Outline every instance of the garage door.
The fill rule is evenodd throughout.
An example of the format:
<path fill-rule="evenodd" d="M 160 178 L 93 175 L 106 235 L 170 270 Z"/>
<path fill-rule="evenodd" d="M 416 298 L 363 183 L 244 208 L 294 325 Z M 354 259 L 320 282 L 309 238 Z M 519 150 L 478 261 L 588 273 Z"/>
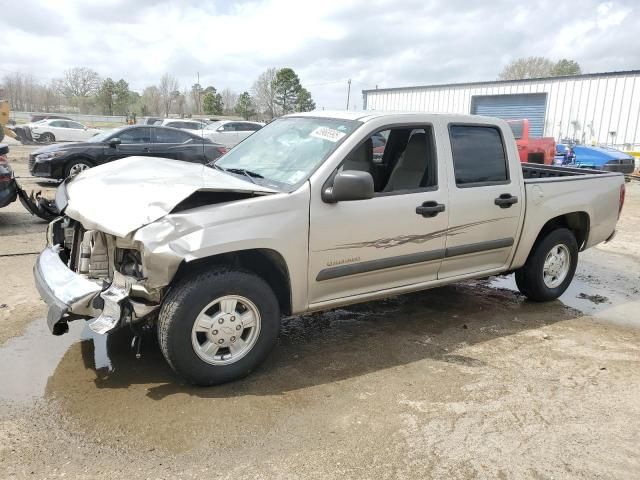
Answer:
<path fill-rule="evenodd" d="M 497 117 L 507 120 L 528 119 L 530 124 L 530 136 L 537 137 L 543 136 L 546 105 L 546 93 L 538 93 L 534 94 L 501 95 L 489 96 L 473 96 L 471 104 L 471 113 L 473 114 Z"/>

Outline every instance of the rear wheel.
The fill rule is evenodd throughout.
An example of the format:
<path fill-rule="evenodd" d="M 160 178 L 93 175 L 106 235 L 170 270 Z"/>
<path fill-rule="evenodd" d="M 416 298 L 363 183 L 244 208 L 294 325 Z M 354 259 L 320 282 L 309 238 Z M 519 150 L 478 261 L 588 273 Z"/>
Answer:
<path fill-rule="evenodd" d="M 517 270 L 515 274 L 516 283 L 519 290 L 531 300 L 540 302 L 553 300 L 562 295 L 572 281 L 577 266 L 578 254 L 578 247 L 575 237 L 571 231 L 565 228 L 560 228 L 550 232 L 539 242 L 535 245 L 524 266 Z"/>
<path fill-rule="evenodd" d="M 178 283 L 169 293 L 161 309 L 158 322 L 158 336 L 161 349 L 167 361 L 176 372 L 191 383 L 198 385 L 214 385 L 238 379 L 248 374 L 264 360 L 275 344 L 279 332 L 280 322 L 279 304 L 274 293 L 264 280 L 251 272 L 235 269 L 220 268 L 189 277 Z"/>

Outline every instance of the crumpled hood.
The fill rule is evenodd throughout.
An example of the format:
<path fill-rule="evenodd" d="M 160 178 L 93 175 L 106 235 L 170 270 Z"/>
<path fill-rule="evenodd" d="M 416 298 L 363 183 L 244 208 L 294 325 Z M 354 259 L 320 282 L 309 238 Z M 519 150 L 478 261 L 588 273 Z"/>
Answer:
<path fill-rule="evenodd" d="M 123 237 L 143 226 L 153 222 L 166 215 L 179 203 L 197 191 L 216 191 L 239 192 L 269 194 L 278 191 L 252 183 L 203 165 L 161 158 L 136 156 L 119 160 L 86 170 L 66 184 L 67 205 L 64 214 L 82 223 L 84 227 Z M 65 188 L 64 184 L 59 188 Z"/>

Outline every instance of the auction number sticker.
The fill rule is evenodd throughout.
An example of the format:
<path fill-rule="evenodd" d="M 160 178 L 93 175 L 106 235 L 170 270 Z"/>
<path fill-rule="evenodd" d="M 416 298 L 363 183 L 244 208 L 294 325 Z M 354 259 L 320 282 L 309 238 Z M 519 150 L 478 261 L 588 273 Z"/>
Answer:
<path fill-rule="evenodd" d="M 310 133 L 311 136 L 336 143 L 347 134 L 338 130 L 326 127 L 319 127 Z"/>

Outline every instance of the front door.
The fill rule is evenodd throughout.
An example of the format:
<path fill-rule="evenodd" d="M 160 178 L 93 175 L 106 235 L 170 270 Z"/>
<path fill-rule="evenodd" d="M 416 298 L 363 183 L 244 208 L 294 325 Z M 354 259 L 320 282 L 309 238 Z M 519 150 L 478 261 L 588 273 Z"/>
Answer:
<path fill-rule="evenodd" d="M 147 127 L 132 127 L 119 132 L 118 137 L 121 142 L 119 145 L 113 146 L 107 145 L 105 148 L 105 161 L 110 161 L 131 156 L 147 156 L 151 155 L 152 145 L 151 132 L 151 128 Z"/>
<path fill-rule="evenodd" d="M 499 269 L 505 266 L 514 247 L 523 206 L 519 176 L 510 175 L 505 144 L 500 129 L 496 126 L 476 124 L 449 124 L 453 174 L 449 176 L 450 206 L 449 227 L 446 242 L 446 254 L 438 278 L 443 278 Z"/>
<path fill-rule="evenodd" d="M 445 170 L 437 168 L 433 126 L 394 127 L 381 133 L 387 144 L 379 149 L 374 163 L 373 142 L 371 136 L 351 152 L 337 170 L 359 170 L 373 174 L 376 193 L 373 199 L 326 203 L 317 195 L 311 198 L 310 213 L 309 274 L 309 303 L 314 304 L 386 289 L 435 280 L 444 255 L 446 229 L 448 225 L 448 200 Z"/>

